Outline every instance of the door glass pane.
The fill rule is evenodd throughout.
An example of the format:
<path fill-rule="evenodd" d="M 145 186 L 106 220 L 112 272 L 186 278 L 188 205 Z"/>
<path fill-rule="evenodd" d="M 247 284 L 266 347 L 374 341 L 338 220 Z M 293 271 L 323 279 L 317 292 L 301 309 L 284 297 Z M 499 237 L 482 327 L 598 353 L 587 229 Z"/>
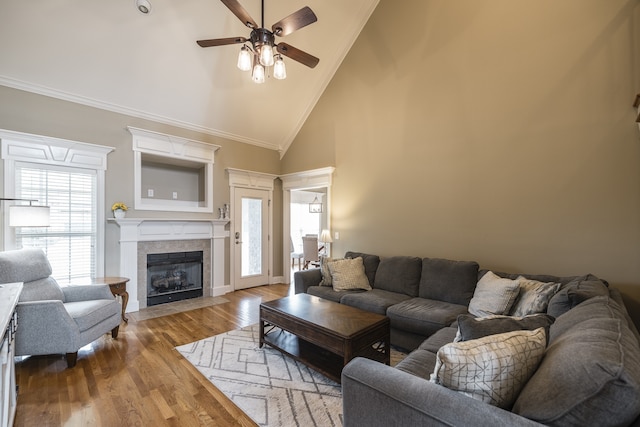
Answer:
<path fill-rule="evenodd" d="M 262 274 L 262 199 L 242 198 L 242 248 L 241 271 L 242 276 L 257 275 Z"/>

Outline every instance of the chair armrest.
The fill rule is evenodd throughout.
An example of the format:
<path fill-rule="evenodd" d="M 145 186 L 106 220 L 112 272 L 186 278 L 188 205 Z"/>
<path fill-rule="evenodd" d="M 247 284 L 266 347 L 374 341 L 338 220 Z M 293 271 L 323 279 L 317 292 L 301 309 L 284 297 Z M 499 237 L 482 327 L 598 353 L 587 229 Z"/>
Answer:
<path fill-rule="evenodd" d="M 364 358 L 355 358 L 342 370 L 343 412 L 345 427 L 366 426 L 424 425 L 435 426 L 456 426 L 471 425 L 479 427 L 512 426 L 541 426 L 538 423 L 505 410 L 474 399 L 421 378 L 380 363 Z"/>
<path fill-rule="evenodd" d="M 72 302 L 102 299 L 113 299 L 115 298 L 111 292 L 109 285 L 84 285 L 78 286 L 74 285 L 63 287 L 61 288 L 65 296 L 65 302 Z"/>
<path fill-rule="evenodd" d="M 315 286 L 319 285 L 322 279 L 321 270 L 317 268 L 312 269 L 297 271 L 294 274 L 294 288 L 295 294 L 306 293 L 307 289 L 311 286 Z"/>
<path fill-rule="evenodd" d="M 58 300 L 43 300 L 36 301 L 21 302 L 17 304 L 18 324 L 16 336 L 16 345 L 17 355 L 50 354 L 61 352 L 71 352 L 77 350 L 77 342 L 80 335 L 79 327 L 66 311 L 62 301 Z"/>

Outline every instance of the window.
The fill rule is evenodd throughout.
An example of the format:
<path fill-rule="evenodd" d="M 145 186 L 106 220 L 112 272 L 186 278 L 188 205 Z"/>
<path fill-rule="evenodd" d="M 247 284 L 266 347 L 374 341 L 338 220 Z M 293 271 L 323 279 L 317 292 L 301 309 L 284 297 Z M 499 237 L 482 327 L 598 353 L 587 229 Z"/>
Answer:
<path fill-rule="evenodd" d="M 96 276 L 97 211 L 96 196 L 96 172 L 92 170 L 17 162 L 15 178 L 15 194 L 17 198 L 33 199 L 38 200 L 38 204 L 50 206 L 50 227 L 19 227 L 15 229 L 16 247 L 37 247 L 43 249 L 47 255 L 53 271 L 52 275 L 61 283 L 70 282 L 78 278 Z"/>
<path fill-rule="evenodd" d="M 99 145 L 38 135 L 34 135 L 0 129 L 0 153 L 4 168 L 4 197 L 38 200 L 38 204 L 50 206 L 50 227 L 10 227 L 5 205 L 1 213 L 3 238 L 1 250 L 9 250 L 24 247 L 39 247 L 44 250 L 52 266 L 53 275 L 62 285 L 80 277 L 97 277 L 104 276 L 105 196 L 105 171 L 107 167 L 107 156 L 114 148 Z"/>

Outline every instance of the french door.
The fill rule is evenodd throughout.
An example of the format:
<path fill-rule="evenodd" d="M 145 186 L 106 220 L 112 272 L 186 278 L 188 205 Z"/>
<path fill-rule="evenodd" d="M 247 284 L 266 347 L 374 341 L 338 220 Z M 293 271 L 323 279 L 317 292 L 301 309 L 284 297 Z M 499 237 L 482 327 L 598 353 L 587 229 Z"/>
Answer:
<path fill-rule="evenodd" d="M 270 192 L 265 190 L 241 188 L 236 187 L 234 191 L 233 216 L 233 229 L 232 242 L 234 254 L 234 289 L 242 289 L 263 285 L 269 283 L 269 198 Z"/>

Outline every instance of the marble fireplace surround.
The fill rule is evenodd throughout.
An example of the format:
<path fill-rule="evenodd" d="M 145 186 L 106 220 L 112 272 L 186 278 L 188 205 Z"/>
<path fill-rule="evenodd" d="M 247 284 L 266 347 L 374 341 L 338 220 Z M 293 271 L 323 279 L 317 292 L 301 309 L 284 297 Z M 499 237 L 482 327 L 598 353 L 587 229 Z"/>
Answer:
<path fill-rule="evenodd" d="M 127 284 L 129 299 L 126 312 L 132 312 L 147 307 L 147 270 L 146 266 L 147 254 L 154 253 L 162 253 L 196 251 L 203 251 L 203 296 L 218 296 L 229 292 L 224 283 L 225 273 L 225 239 L 229 236 L 229 232 L 224 229 L 229 220 L 213 220 L 124 218 L 122 219 L 110 219 L 120 227 L 120 234 L 119 275 L 131 279 Z"/>

